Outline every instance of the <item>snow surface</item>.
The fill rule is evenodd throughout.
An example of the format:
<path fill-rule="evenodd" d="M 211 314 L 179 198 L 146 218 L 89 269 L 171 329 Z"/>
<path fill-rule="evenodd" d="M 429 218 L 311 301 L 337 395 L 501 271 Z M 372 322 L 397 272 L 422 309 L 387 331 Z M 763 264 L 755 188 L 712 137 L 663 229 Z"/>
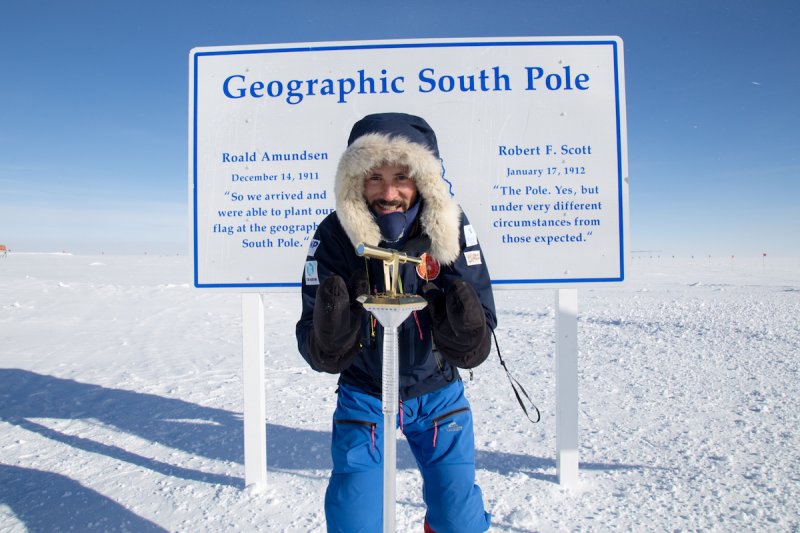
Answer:
<path fill-rule="evenodd" d="M 294 325 L 301 309 L 298 293 L 269 293 L 265 312 L 268 487 L 263 492 L 244 487 L 242 427 L 241 295 L 191 288 L 191 261 L 188 257 L 75 256 L 60 254 L 11 254 L 0 261 L 0 531 L 255 531 L 324 531 L 323 497 L 331 464 L 328 451 L 330 419 L 335 403 L 335 377 L 310 371 L 295 349 Z M 555 459 L 554 290 L 496 291 L 499 320 L 498 337 L 505 361 L 542 410 L 542 421 L 534 426 L 524 418 L 495 354 L 466 383 L 476 419 L 477 476 L 493 518 L 493 531 L 633 530 L 792 531 L 800 530 L 800 373 L 800 260 L 723 258 L 679 259 L 635 256 L 627 285 L 579 290 L 580 480 L 576 490 L 557 485 Z M 398 531 L 421 531 L 424 513 L 419 478 L 405 443 L 398 444 Z"/>

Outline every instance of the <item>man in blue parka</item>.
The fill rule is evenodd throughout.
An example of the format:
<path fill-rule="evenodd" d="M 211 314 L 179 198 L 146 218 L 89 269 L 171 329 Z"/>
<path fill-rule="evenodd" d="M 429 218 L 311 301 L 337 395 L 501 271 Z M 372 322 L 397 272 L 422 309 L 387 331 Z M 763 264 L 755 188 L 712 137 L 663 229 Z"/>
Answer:
<path fill-rule="evenodd" d="M 355 246 L 359 243 L 395 249 L 424 259 L 422 266 L 400 265 L 400 292 L 420 294 L 429 302 L 426 308 L 411 315 L 399 328 L 399 423 L 423 476 L 423 498 L 427 507 L 425 531 L 470 533 L 487 531 L 490 515 L 484 509 L 481 491 L 475 483 L 473 420 L 458 368 L 473 368 L 487 359 L 491 333 L 497 324 L 490 278 L 474 229 L 451 196 L 444 180 L 435 133 L 422 118 L 400 113 L 383 113 L 366 116 L 354 125 L 335 177 L 336 210 L 319 224 L 308 252 L 302 286 L 302 315 L 296 328 L 299 351 L 314 370 L 340 374 L 337 406 L 333 416 L 332 445 L 333 470 L 325 498 L 328 532 L 373 532 L 382 531 L 382 454 L 383 418 L 381 410 L 382 327 L 355 299 L 362 294 L 385 292 L 382 262 L 357 256 Z"/>

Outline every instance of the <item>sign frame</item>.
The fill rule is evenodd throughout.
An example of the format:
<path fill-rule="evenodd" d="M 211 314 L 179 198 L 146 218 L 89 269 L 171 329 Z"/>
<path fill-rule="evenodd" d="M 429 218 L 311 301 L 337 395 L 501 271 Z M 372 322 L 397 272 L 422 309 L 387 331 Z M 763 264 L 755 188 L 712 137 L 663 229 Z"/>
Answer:
<path fill-rule="evenodd" d="M 201 289 L 224 289 L 241 292 L 293 291 L 299 289 L 305 250 L 289 250 L 296 258 L 287 269 L 282 279 L 270 281 L 243 279 L 203 280 L 208 261 L 199 251 L 201 241 L 208 240 L 204 234 L 207 230 L 197 214 L 203 210 L 201 186 L 198 175 L 201 128 L 198 124 L 202 110 L 200 84 L 205 61 L 220 58 L 264 57 L 275 58 L 283 54 L 308 54 L 355 53 L 368 51 L 411 50 L 441 51 L 445 49 L 477 51 L 491 46 L 512 50 L 516 47 L 535 47 L 540 50 L 550 47 L 600 47 L 612 55 L 613 73 L 609 74 L 613 78 L 614 128 L 608 135 L 613 138 L 615 164 L 614 193 L 616 208 L 612 210 L 614 234 L 608 247 L 612 269 L 600 275 L 575 274 L 568 263 L 567 268 L 554 267 L 561 273 L 542 277 L 525 272 L 521 276 L 503 275 L 492 266 L 501 264 L 502 254 L 490 249 L 482 238 L 481 244 L 493 275 L 493 286 L 498 289 L 587 287 L 621 283 L 625 282 L 629 259 L 627 136 L 623 55 L 622 42 L 619 37 L 529 37 L 462 39 L 434 39 L 276 44 L 201 48 L 192 49 L 190 57 L 189 116 L 189 167 L 190 239 L 192 251 L 194 287 Z M 475 224 L 475 209 L 465 209 Z M 330 156 L 335 162 L 339 154 L 332 151 Z M 478 224 L 479 235 L 488 230 Z M 310 235 L 306 235 L 303 244 L 307 244 Z M 440 146 L 445 137 L 440 134 Z M 342 125 L 348 129 L 352 122 Z M 232 264 L 246 262 L 233 260 Z"/>

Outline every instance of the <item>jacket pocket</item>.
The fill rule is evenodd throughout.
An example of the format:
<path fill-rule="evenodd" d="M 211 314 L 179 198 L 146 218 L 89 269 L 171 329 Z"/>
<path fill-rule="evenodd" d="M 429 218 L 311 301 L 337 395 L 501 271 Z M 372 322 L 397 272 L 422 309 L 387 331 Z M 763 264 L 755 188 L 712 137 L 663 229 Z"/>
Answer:
<path fill-rule="evenodd" d="M 451 418 L 460 413 L 466 412 L 471 409 L 467 406 L 447 412 L 432 419 L 434 428 L 433 441 L 433 446 L 435 449 L 440 426 L 443 426 Z M 444 426 L 450 431 L 451 426 L 455 425 L 457 431 L 463 429 L 453 421 L 450 426 Z"/>
<path fill-rule="evenodd" d="M 363 427 L 368 430 L 370 435 L 371 449 L 375 451 L 375 434 L 377 423 L 369 421 L 353 419 L 337 419 L 339 420 L 334 420 L 334 424 L 338 426 L 345 427 L 350 426 Z"/>

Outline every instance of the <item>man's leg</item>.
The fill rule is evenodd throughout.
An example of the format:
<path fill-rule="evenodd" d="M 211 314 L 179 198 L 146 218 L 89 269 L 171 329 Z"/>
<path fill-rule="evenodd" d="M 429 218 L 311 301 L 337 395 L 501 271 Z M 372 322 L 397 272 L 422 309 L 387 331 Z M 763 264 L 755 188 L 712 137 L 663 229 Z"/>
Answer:
<path fill-rule="evenodd" d="M 419 413 L 414 422 L 405 426 L 404 433 L 415 456 L 423 477 L 423 495 L 427 508 L 426 520 L 435 533 L 478 533 L 486 531 L 489 527 L 490 514 L 485 512 L 480 488 L 475 483 L 475 453 L 472 414 L 460 380 L 446 387 L 419 398 Z"/>
<path fill-rule="evenodd" d="M 382 457 L 382 416 L 380 400 L 364 393 L 353 387 L 340 386 L 336 408 L 333 418 L 332 447 L 333 470 L 325 497 L 325 508 L 328 531 L 346 533 L 366 532 L 371 533 L 382 531 L 383 482 Z"/>

